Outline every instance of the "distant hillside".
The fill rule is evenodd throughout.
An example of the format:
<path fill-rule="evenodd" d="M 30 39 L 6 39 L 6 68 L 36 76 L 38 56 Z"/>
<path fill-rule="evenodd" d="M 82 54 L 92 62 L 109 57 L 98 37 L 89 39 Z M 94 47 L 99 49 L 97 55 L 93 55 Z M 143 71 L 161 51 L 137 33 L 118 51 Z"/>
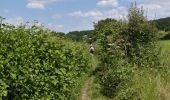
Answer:
<path fill-rule="evenodd" d="M 92 32 L 92 30 L 85 30 L 83 31 L 73 31 L 66 34 L 66 36 L 73 39 L 73 40 L 80 41 L 84 38 L 82 37 L 86 35 L 89 36 Z"/>
<path fill-rule="evenodd" d="M 168 31 L 170 31 L 170 17 L 166 17 L 168 18 L 163 18 L 155 20 L 152 21 L 156 24 L 156 25 L 159 30 Z"/>
<path fill-rule="evenodd" d="M 72 39 L 78 41 L 80 41 L 84 38 L 82 37 L 86 35 L 89 36 L 92 34 L 93 30 L 85 30 L 83 31 L 73 31 L 66 34 L 66 37 L 68 37 Z M 158 29 L 164 31 L 170 31 L 170 17 L 166 17 L 168 18 L 162 18 L 154 20 L 151 21 L 154 22 Z"/>

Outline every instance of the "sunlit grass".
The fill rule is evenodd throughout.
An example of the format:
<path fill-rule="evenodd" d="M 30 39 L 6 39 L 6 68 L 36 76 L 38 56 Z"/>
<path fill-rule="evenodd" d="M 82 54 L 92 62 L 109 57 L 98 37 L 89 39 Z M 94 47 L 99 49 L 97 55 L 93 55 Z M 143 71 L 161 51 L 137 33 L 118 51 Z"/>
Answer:
<path fill-rule="evenodd" d="M 132 98 L 135 100 L 137 99 L 142 100 L 169 100 L 170 96 L 170 75 L 167 75 L 163 77 L 161 77 L 161 73 L 159 73 L 156 75 L 147 71 L 142 71 L 145 73 L 140 74 L 136 72 L 136 73 L 132 79 L 133 84 L 132 87 L 132 88 L 137 89 L 138 93 L 139 93 L 137 98 Z M 159 45 L 161 48 L 161 58 L 165 63 L 164 67 L 165 66 L 169 66 L 167 70 L 170 70 L 169 68 L 170 66 L 170 40 L 165 40 L 167 41 L 159 41 Z M 93 91 L 92 100 L 110 100 L 110 99 L 104 96 L 100 93 L 100 88 L 101 88 L 99 84 L 95 83 L 93 85 Z"/>
<path fill-rule="evenodd" d="M 163 58 L 164 62 L 165 60 L 166 65 L 170 67 L 170 40 L 162 40 L 164 41 L 160 41 L 160 45 L 162 52 L 161 51 Z"/>

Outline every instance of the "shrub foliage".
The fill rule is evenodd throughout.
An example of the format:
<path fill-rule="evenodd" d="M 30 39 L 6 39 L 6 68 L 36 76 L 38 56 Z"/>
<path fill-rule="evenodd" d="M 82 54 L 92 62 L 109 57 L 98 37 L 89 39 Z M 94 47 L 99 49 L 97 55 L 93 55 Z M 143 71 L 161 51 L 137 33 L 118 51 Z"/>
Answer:
<path fill-rule="evenodd" d="M 97 23 L 96 22 L 94 26 L 95 28 L 94 33 L 96 37 L 99 47 L 100 46 L 98 54 L 99 54 L 100 62 L 100 66 L 102 66 L 97 69 L 99 70 L 97 74 L 102 88 L 101 89 L 101 93 L 106 96 L 120 100 L 132 100 L 140 94 L 133 86 L 132 78 L 137 70 L 141 70 L 140 72 L 145 69 L 151 70 L 152 69 L 160 69 L 156 67 L 159 65 L 159 61 L 158 57 L 159 53 L 156 46 L 158 38 L 157 34 L 157 30 L 153 24 L 151 23 L 145 18 L 143 9 L 137 8 L 136 4 L 132 4 L 131 8 L 129 9 L 128 20 L 129 21 L 123 21 L 119 20 L 119 21 L 112 19 L 108 19 L 102 20 Z"/>
<path fill-rule="evenodd" d="M 12 25 L 0 23 L 0 98 L 5 99 L 12 99 L 16 100 L 25 99 L 55 99 L 59 100 L 60 99 L 65 100 L 73 97 L 78 94 L 71 91 L 75 88 L 81 77 L 89 71 L 89 62 L 90 62 L 88 53 L 84 45 L 80 43 L 75 43 L 69 40 L 64 39 L 56 37 L 48 31 L 42 29 L 42 28 L 35 26 L 30 27 L 32 28 L 28 28 L 24 25 L 17 27 Z"/>

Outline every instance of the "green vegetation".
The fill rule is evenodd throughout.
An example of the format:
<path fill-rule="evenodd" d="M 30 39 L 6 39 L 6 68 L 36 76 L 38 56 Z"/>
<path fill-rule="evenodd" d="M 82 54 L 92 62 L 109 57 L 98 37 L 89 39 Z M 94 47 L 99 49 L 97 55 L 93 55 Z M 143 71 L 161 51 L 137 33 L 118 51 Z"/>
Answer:
<path fill-rule="evenodd" d="M 161 40 L 170 40 L 170 32 L 166 32 L 161 38 Z"/>
<path fill-rule="evenodd" d="M 132 4 L 129 10 L 128 19 L 127 21 L 108 18 L 104 20 L 101 20 L 94 24 L 94 30 L 84 31 L 76 31 L 65 34 L 61 32 L 56 32 L 44 29 L 35 25 L 28 27 L 25 25 L 15 26 L 3 23 L 4 18 L 0 17 L 0 99 L 7 100 L 20 100 L 24 99 L 39 100 L 78 100 L 83 97 L 81 90 L 86 95 L 91 97 L 92 100 L 162 100 L 168 100 L 170 97 L 170 49 L 169 32 L 164 32 L 170 29 L 166 27 L 162 24 L 168 22 L 169 18 L 165 19 L 165 22 L 161 20 L 156 21 L 156 27 L 152 21 L 148 21 L 144 14 L 143 9 L 137 7 L 136 4 Z M 88 48 L 88 43 L 92 43 L 95 47 L 95 51 L 94 55 L 89 53 Z M 91 84 L 94 78 L 92 89 L 89 89 Z M 90 93 L 86 93 L 87 90 Z M 84 83 L 88 84 L 83 85 Z"/>
<path fill-rule="evenodd" d="M 164 55 L 160 49 L 159 40 L 159 36 L 157 28 L 143 16 L 143 10 L 136 7 L 136 5 L 132 5 L 129 11 L 129 18 L 127 22 L 114 20 L 115 19 L 110 19 L 102 20 L 95 24 L 94 36 L 96 36 L 96 41 L 99 46 L 98 54 L 100 63 L 94 74 L 97 76 L 94 82 L 93 95 L 92 99 L 97 100 L 100 98 L 103 100 L 108 100 L 112 99 L 117 100 L 168 100 L 169 96 L 169 80 L 169 76 L 168 74 L 169 70 L 167 62 L 163 59 Z"/>
<path fill-rule="evenodd" d="M 154 22 L 159 30 L 168 31 L 170 31 L 170 17 L 166 17 L 168 18 L 163 18 L 151 21 Z"/>
<path fill-rule="evenodd" d="M 79 92 L 81 88 L 80 83 L 81 85 L 87 75 L 88 75 L 90 67 L 90 56 L 88 52 L 83 43 L 76 43 L 66 39 L 59 37 L 55 37 L 50 31 L 44 30 L 42 28 L 35 26 L 30 27 L 32 28 L 26 28 L 26 26 L 22 26 L 16 27 L 12 25 L 0 23 L 0 72 L 0 98 L 5 100 L 9 100 L 14 99 L 14 100 L 27 99 L 58 99 L 56 100 L 74 99 L 79 97 Z"/>
<path fill-rule="evenodd" d="M 159 42 L 161 43 L 159 44 L 161 48 L 162 46 L 162 58 L 160 59 L 164 59 L 162 60 L 166 62 L 166 66 L 169 66 L 170 68 L 170 61 L 169 63 L 170 59 L 170 40 L 163 40 Z"/>
<path fill-rule="evenodd" d="M 87 37 L 83 37 L 86 36 L 88 37 L 92 34 L 92 30 L 87 30 L 85 31 L 73 31 L 66 34 L 67 37 L 73 39 L 71 40 L 80 41 L 84 41 L 82 40 Z"/>
<path fill-rule="evenodd" d="M 160 41 L 160 44 L 162 48 L 166 49 L 167 52 L 169 52 L 170 48 L 170 40 L 163 40 L 165 41 Z"/>

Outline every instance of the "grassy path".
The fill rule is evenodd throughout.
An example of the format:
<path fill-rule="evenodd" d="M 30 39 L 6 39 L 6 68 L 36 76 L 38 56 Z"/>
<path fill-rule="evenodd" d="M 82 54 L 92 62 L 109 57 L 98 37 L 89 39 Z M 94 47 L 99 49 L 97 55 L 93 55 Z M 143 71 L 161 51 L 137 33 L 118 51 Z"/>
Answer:
<path fill-rule="evenodd" d="M 80 100 L 91 100 L 92 94 L 92 89 L 94 76 L 93 75 L 89 75 L 89 76 L 86 81 L 85 81 L 81 91 Z M 93 54 L 92 56 L 92 71 L 94 71 L 97 66 L 97 60 Z"/>
<path fill-rule="evenodd" d="M 91 90 L 93 82 L 93 77 L 92 76 L 90 77 L 85 81 L 82 89 L 81 92 L 80 100 L 91 100 L 91 93 L 92 95 Z"/>
<path fill-rule="evenodd" d="M 152 88 L 149 90 L 157 91 L 157 93 L 155 93 L 152 95 L 153 94 L 149 92 L 145 92 L 145 89 L 143 90 L 144 92 L 142 95 L 143 96 L 141 100 L 146 100 L 146 98 L 152 98 L 153 95 L 153 98 L 158 97 L 156 100 L 170 100 L 170 87 L 169 82 L 170 84 L 170 79 L 168 76 L 166 80 L 166 81 L 161 80 L 158 76 L 157 78 L 152 79 L 154 80 L 149 80 L 148 83 L 151 82 L 151 85 L 152 87 L 152 81 L 157 83 L 154 83 L 153 84 L 155 84 L 155 88 L 153 85 L 154 88 L 152 90 Z M 110 98 L 104 97 L 104 96 L 100 94 L 100 88 L 99 84 L 95 83 L 94 84 L 95 76 L 91 75 L 89 75 L 89 76 L 85 82 L 84 83 L 81 90 L 80 100 L 111 100 Z M 170 40 L 168 41 L 160 41 L 160 45 L 162 48 L 162 53 L 163 57 L 161 59 L 165 61 L 166 62 L 166 66 L 169 66 L 170 68 Z M 98 61 L 96 57 L 93 54 L 92 57 L 92 71 L 94 71 L 98 65 Z M 140 83 L 135 84 L 138 86 L 140 86 Z M 142 86 L 145 86 L 150 85 L 148 84 L 144 85 Z M 146 80 L 144 81 L 147 81 L 147 79 L 145 78 Z M 147 88 L 146 90 L 148 90 Z"/>
<path fill-rule="evenodd" d="M 162 52 L 163 58 L 162 58 L 166 63 L 166 67 L 167 65 L 170 69 L 170 40 L 162 40 L 164 41 L 160 41 L 160 45 L 162 48 Z M 170 83 L 169 85 L 170 81 L 169 77 L 165 80 L 167 81 L 166 84 L 162 84 L 161 81 L 157 83 L 157 84 L 159 88 L 160 93 L 164 96 L 164 100 L 170 100 Z"/>

